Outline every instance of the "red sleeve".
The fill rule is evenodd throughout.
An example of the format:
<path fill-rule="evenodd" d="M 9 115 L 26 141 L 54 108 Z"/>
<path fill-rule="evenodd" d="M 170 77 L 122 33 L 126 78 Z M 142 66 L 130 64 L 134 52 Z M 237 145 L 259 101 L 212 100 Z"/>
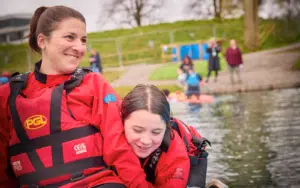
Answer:
<path fill-rule="evenodd" d="M 186 187 L 188 180 L 190 168 L 190 161 L 187 152 L 186 147 L 183 141 L 177 133 L 177 132 L 173 131 L 175 136 L 171 143 L 167 153 L 162 153 L 162 154 L 157 165 L 156 172 L 155 188 L 159 188 L 159 187 L 163 188 Z"/>
<path fill-rule="evenodd" d="M 93 103 L 92 112 L 93 121 L 95 125 L 99 125 L 100 132 L 103 137 L 103 155 L 105 162 L 109 165 L 113 165 L 117 170 L 119 176 L 126 186 L 135 188 L 136 187 L 152 187 L 152 185 L 146 181 L 146 176 L 143 169 L 141 167 L 138 157 L 136 156 L 126 140 L 124 132 L 124 128 L 121 120 L 120 111 L 120 103 L 118 98 L 116 94 L 109 84 L 99 75 L 94 74 L 92 79 L 93 83 L 94 92 L 94 99 Z"/>
<path fill-rule="evenodd" d="M 16 187 L 17 180 L 12 177 L 8 177 L 6 174 L 6 171 L 8 163 L 8 150 L 10 135 L 10 126 L 8 118 L 8 110 L 7 106 L 8 102 L 8 98 L 10 91 L 9 84 L 5 84 L 5 85 L 0 86 L 0 187 L 7 188 L 5 187 L 9 188 Z"/>

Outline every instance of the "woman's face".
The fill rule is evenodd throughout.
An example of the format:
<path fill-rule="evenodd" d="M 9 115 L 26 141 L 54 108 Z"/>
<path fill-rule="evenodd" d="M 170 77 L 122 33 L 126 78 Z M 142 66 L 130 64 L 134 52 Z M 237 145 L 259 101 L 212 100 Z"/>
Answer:
<path fill-rule="evenodd" d="M 152 113 L 145 110 L 139 110 L 130 114 L 128 118 L 124 122 L 125 130 L 125 134 L 128 142 L 137 156 L 140 158 L 146 158 L 161 145 L 166 129 L 166 123 L 162 120 L 161 116 Z"/>
<path fill-rule="evenodd" d="M 184 61 L 183 59 L 184 64 L 189 64 L 190 62 L 188 57 L 184 57 Z"/>
<path fill-rule="evenodd" d="M 39 45 L 42 49 L 42 62 L 46 63 L 48 64 L 47 68 L 48 68 L 47 72 L 50 74 L 65 74 L 73 72 L 77 68 L 85 53 L 86 49 L 86 40 L 87 36 L 86 31 L 86 25 L 81 20 L 74 18 L 68 18 L 61 21 L 58 25 L 56 29 L 52 32 L 50 37 L 45 37 L 44 35 L 44 39 Z"/>
<path fill-rule="evenodd" d="M 231 40 L 230 43 L 230 47 L 232 48 L 236 48 L 236 44 L 235 40 Z"/>

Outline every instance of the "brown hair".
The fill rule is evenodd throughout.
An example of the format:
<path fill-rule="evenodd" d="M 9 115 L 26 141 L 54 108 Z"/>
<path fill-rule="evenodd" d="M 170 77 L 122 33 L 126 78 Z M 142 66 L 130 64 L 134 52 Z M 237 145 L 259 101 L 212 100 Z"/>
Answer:
<path fill-rule="evenodd" d="M 83 15 L 79 12 L 78 11 L 68 7 L 63 6 L 59 6 L 47 7 L 44 6 L 37 8 L 31 20 L 30 25 L 30 32 L 28 36 L 29 40 L 29 44 L 32 50 L 36 52 L 40 53 L 41 50 L 37 42 L 37 36 L 41 33 L 48 37 L 50 37 L 52 32 L 56 29 L 59 23 L 63 20 L 67 18 L 76 18 L 86 24 L 85 19 Z"/>
<path fill-rule="evenodd" d="M 170 106 L 164 93 L 157 88 L 157 87 L 153 85 L 149 85 L 139 84 L 130 92 L 127 95 L 124 99 L 121 106 L 121 112 L 123 123 L 130 115 L 130 114 L 138 110 L 146 110 L 152 113 L 156 114 L 160 116 L 167 126 L 167 129 L 171 128 L 170 127 L 170 122 L 171 118 L 170 111 Z"/>
<path fill-rule="evenodd" d="M 193 65 L 193 62 L 190 56 L 186 55 L 183 60 L 182 64 L 185 64 L 185 59 L 189 60 L 188 61 L 188 65 Z"/>

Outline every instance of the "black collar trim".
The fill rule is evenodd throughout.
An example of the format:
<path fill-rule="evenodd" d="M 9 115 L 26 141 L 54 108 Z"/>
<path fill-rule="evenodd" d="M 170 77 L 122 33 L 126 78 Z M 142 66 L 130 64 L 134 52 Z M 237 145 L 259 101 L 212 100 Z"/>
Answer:
<path fill-rule="evenodd" d="M 35 64 L 34 75 L 36 80 L 40 81 L 41 83 L 46 84 L 47 80 L 47 75 L 40 72 L 40 68 L 41 66 L 42 60 L 41 60 L 36 63 Z"/>

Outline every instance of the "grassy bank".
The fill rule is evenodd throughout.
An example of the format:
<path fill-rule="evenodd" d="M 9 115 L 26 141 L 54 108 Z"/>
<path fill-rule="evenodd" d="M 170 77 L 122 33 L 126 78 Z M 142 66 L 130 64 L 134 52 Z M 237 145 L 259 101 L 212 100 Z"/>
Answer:
<path fill-rule="evenodd" d="M 178 76 L 177 71 L 179 64 L 175 63 L 169 63 L 164 66 L 156 69 L 152 72 L 149 78 L 149 80 L 176 80 Z M 195 61 L 194 64 L 195 71 L 201 75 L 203 79 L 207 76 L 208 70 L 208 62 L 206 61 Z M 220 61 L 221 71 L 225 69 L 226 65 L 226 62 L 223 56 L 221 54 L 220 56 Z"/>
<path fill-rule="evenodd" d="M 223 38 L 228 39 L 235 38 L 244 52 L 248 52 L 244 49 L 243 42 L 243 19 L 237 19 L 225 20 L 222 22 L 218 22 L 211 20 L 183 21 L 153 25 L 130 29 L 121 29 L 109 31 L 93 33 L 88 33 L 88 46 L 96 49 L 101 55 L 104 69 L 108 67 L 120 66 L 120 58 L 124 66 L 132 64 L 143 63 L 161 63 L 161 49 L 159 45 L 172 43 L 194 42 L 200 40 L 207 40 L 214 35 L 218 38 Z M 292 22 L 287 25 L 285 21 L 271 20 L 261 20 L 260 25 L 260 35 L 263 39 L 260 50 L 283 46 L 295 42 L 300 41 L 300 26 L 299 22 Z M 16 45 L 0 46 L 0 71 L 7 70 L 12 72 L 17 71 L 23 72 L 28 71 L 28 59 L 33 63 L 40 57 L 30 52 L 26 43 L 21 45 Z M 89 66 L 88 58 L 89 54 L 86 54 L 81 66 Z M 274 30 L 269 33 L 267 32 L 271 25 L 275 25 Z M 227 42 L 222 46 L 223 50 L 228 46 Z M 150 49 L 149 43 L 154 44 Z M 117 48 L 119 51 L 117 54 Z"/>

